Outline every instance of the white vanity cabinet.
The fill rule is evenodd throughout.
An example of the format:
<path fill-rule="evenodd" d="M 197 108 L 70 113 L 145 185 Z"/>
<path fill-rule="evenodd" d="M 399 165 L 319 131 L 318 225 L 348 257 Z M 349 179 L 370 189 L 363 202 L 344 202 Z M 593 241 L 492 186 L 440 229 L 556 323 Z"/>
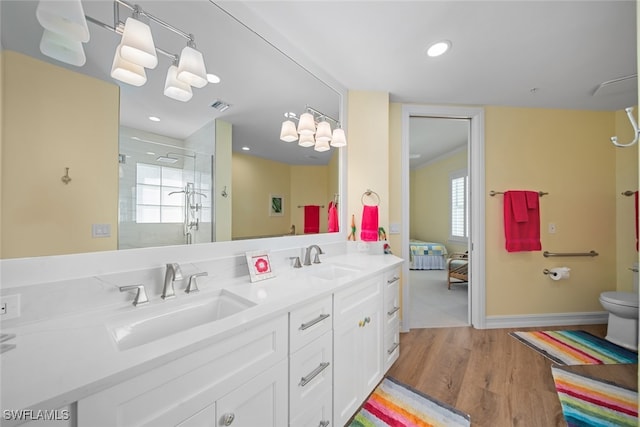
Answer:
<path fill-rule="evenodd" d="M 314 427 L 331 425 L 332 415 L 333 357 L 333 303 L 332 296 L 328 295 L 294 310 L 290 314 L 289 400 L 289 425 L 293 427 Z"/>
<path fill-rule="evenodd" d="M 400 276 L 400 267 L 384 272 L 384 320 L 383 368 L 385 372 L 389 369 L 399 356 L 400 336 L 400 294 L 399 290 Z"/>
<path fill-rule="evenodd" d="M 253 427 L 257 425 L 279 427 L 286 425 L 288 417 L 287 379 L 288 320 L 286 315 L 282 315 L 248 329 L 141 374 L 131 373 L 132 377 L 112 387 L 79 400 L 77 407 L 78 425 L 95 427 L 104 426 L 210 426 L 214 427 L 227 425 Z"/>
<path fill-rule="evenodd" d="M 366 279 L 334 294 L 334 425 L 343 426 L 353 416 L 365 399 L 383 377 L 383 324 L 385 320 L 383 316 L 383 288 L 382 273 L 374 278 Z"/>

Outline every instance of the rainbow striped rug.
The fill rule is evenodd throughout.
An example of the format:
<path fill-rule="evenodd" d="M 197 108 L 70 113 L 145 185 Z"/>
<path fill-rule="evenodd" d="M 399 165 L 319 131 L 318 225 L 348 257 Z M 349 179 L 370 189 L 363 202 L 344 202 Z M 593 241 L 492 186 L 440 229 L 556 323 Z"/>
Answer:
<path fill-rule="evenodd" d="M 531 348 L 539 352 L 554 362 L 561 365 L 613 364 L 620 363 L 638 363 L 638 354 L 584 331 L 578 330 L 559 330 L 552 331 L 510 332 L 509 334 Z"/>
<path fill-rule="evenodd" d="M 552 373 L 564 416 L 568 427 L 601 426 L 621 426 L 638 427 L 638 393 L 610 383 L 600 381 L 563 370 L 558 367 L 552 367 Z"/>
<path fill-rule="evenodd" d="M 386 426 L 401 427 L 409 426 L 440 427 L 470 427 L 470 416 L 434 399 L 390 377 L 386 377 L 373 392 L 349 425 L 349 427 L 382 427 Z"/>

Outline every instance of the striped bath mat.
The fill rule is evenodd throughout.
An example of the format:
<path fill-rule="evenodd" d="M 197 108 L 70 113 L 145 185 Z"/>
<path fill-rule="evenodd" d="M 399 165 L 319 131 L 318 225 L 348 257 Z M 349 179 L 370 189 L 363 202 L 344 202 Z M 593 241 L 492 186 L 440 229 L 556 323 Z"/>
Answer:
<path fill-rule="evenodd" d="M 560 365 L 614 364 L 619 363 L 638 363 L 638 354 L 584 331 L 576 330 L 560 330 L 554 331 L 512 332 L 508 334 Z"/>
<path fill-rule="evenodd" d="M 557 367 L 552 367 L 552 373 L 564 416 L 569 427 L 590 426 L 621 426 L 638 427 L 638 393 L 610 383 L 600 381 L 569 372 Z"/>
<path fill-rule="evenodd" d="M 378 427 L 391 426 L 396 427 L 413 426 L 436 427 L 470 427 L 470 416 L 433 399 L 390 377 L 386 377 L 373 392 L 349 425 L 349 427 Z"/>

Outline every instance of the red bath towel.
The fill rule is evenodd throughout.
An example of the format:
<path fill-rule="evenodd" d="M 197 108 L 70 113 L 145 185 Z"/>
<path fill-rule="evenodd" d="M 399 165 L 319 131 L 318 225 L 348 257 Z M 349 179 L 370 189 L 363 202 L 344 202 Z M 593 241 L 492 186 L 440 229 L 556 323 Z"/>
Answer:
<path fill-rule="evenodd" d="M 373 206 L 365 205 L 363 208 L 363 213 L 361 227 L 361 231 L 360 236 L 362 241 L 378 241 L 378 205 Z"/>
<path fill-rule="evenodd" d="M 507 191 L 504 195 L 504 223 L 507 252 L 532 251 L 541 251 L 540 228 L 539 193 L 530 191 Z"/>
<path fill-rule="evenodd" d="M 304 234 L 312 234 L 319 233 L 319 225 L 320 211 L 320 207 L 316 205 L 305 205 L 304 208 Z"/>
<path fill-rule="evenodd" d="M 333 201 L 329 202 L 328 215 L 328 232 L 338 232 L 339 230 L 338 215 L 337 208 Z"/>
<path fill-rule="evenodd" d="M 634 197 L 636 200 L 636 252 L 638 249 L 638 193 L 636 190 Z"/>

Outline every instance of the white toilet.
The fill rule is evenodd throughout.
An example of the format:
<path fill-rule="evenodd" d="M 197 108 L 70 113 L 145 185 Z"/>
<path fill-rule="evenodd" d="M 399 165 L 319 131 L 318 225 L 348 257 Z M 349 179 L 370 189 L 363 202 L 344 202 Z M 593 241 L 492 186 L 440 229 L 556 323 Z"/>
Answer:
<path fill-rule="evenodd" d="M 603 292 L 600 296 L 599 300 L 604 309 L 609 312 L 606 340 L 631 350 L 638 351 L 638 328 L 639 306 L 638 283 L 638 272 L 634 273 L 634 292 Z"/>

